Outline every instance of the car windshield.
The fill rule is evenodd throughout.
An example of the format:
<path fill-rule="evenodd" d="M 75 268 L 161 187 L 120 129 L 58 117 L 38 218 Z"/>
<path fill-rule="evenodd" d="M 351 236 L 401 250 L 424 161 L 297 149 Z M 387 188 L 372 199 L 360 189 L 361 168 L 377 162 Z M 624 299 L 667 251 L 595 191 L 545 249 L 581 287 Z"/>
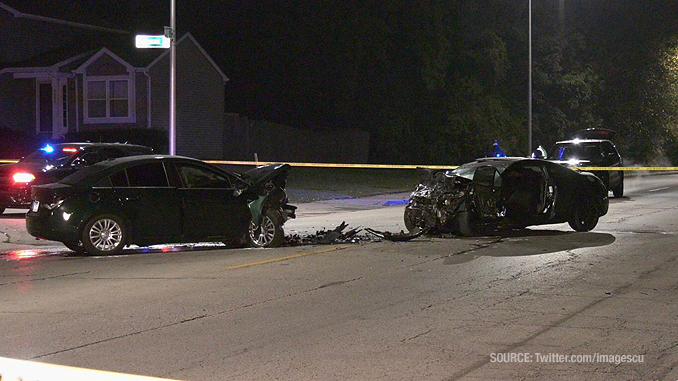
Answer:
<path fill-rule="evenodd" d="M 491 166 L 495 167 L 500 174 L 513 162 L 503 161 L 490 162 L 486 161 L 482 161 L 480 162 L 474 162 L 465 164 L 452 171 L 447 171 L 446 175 L 451 176 L 455 175 L 471 180 L 473 180 L 474 175 L 477 168 L 484 166 Z"/>
<path fill-rule="evenodd" d="M 77 154 L 79 148 L 66 145 L 45 145 L 45 146 L 35 151 L 23 159 L 22 162 L 40 163 L 59 164 L 66 162 L 72 157 Z"/>
<path fill-rule="evenodd" d="M 601 145 L 597 143 L 576 143 L 560 143 L 555 145 L 552 149 L 548 157 L 556 160 L 587 159 L 595 159 L 603 156 L 603 153 Z"/>

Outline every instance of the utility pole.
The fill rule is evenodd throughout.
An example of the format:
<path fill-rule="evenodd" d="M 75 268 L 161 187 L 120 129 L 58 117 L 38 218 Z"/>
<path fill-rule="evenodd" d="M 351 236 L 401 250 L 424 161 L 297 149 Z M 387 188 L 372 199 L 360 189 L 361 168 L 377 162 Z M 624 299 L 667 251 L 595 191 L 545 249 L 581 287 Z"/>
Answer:
<path fill-rule="evenodd" d="M 171 0 L 171 9 L 170 32 L 170 57 L 170 107 L 169 114 L 170 112 L 169 137 L 169 155 L 176 155 L 176 82 L 176 31 L 175 8 L 175 0 Z"/>
<path fill-rule="evenodd" d="M 528 89 L 528 156 L 531 156 L 532 152 L 532 0 L 528 0 L 529 2 L 529 51 L 528 56 L 529 54 L 528 62 L 529 60 Z"/>

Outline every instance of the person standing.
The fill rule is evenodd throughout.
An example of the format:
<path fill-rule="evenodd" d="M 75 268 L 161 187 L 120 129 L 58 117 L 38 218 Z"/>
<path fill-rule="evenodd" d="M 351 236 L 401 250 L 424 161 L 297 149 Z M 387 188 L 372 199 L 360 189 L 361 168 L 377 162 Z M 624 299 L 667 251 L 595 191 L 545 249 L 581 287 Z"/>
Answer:
<path fill-rule="evenodd" d="M 492 147 L 488 153 L 488 157 L 506 157 L 505 153 L 500 147 L 497 139 L 495 139 Z"/>

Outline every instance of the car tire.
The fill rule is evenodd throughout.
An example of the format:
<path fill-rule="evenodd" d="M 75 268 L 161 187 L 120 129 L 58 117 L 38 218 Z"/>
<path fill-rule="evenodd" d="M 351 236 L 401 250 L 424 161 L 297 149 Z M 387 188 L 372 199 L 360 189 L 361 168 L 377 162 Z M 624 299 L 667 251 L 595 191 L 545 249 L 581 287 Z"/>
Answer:
<path fill-rule="evenodd" d="M 469 237 L 474 236 L 478 234 L 478 230 L 471 219 L 471 216 L 469 212 L 466 204 L 462 204 L 456 218 L 457 220 L 458 232 L 463 236 Z"/>
<path fill-rule="evenodd" d="M 265 248 L 278 247 L 284 245 L 284 231 L 282 227 L 282 217 L 279 212 L 268 209 L 262 218 L 261 227 L 257 228 L 252 220 L 250 223 L 247 236 L 248 243 L 253 247 L 258 248 Z"/>
<path fill-rule="evenodd" d="M 589 200 L 590 201 L 578 203 L 568 223 L 572 229 L 578 232 L 587 232 L 593 230 L 599 221 L 599 211 L 595 203 Z"/>
<path fill-rule="evenodd" d="M 127 243 L 128 237 L 128 232 L 126 224 L 122 218 L 118 216 L 110 214 L 104 214 L 92 218 L 85 226 L 81 234 L 81 239 L 85 251 L 92 255 L 113 255 L 119 253 Z"/>
<path fill-rule="evenodd" d="M 624 191 L 624 178 L 622 175 L 620 182 L 615 189 L 612 190 L 613 194 L 613 195 L 615 198 L 619 198 L 623 197 Z"/>
<path fill-rule="evenodd" d="M 404 224 L 408 231 L 413 231 L 416 227 L 412 210 L 409 206 L 405 208 L 404 215 Z"/>
<path fill-rule="evenodd" d="M 86 251 L 83 245 L 76 245 L 68 243 L 63 242 L 64 245 L 70 250 L 78 254 L 81 254 L 85 252 Z"/>
<path fill-rule="evenodd" d="M 4 213 L 5 209 L 4 207 L 0 207 L 0 215 L 2 215 Z"/>

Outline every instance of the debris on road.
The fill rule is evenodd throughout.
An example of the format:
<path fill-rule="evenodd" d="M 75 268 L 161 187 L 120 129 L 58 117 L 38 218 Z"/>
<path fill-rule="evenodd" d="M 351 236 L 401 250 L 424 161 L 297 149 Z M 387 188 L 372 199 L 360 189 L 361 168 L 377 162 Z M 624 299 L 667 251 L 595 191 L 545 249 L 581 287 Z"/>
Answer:
<path fill-rule="evenodd" d="M 417 227 L 412 230 L 408 232 L 401 231 L 398 233 L 393 233 L 386 231 L 382 232 L 370 228 L 366 228 L 365 231 L 375 236 L 389 241 L 396 242 L 402 242 L 411 240 L 417 238 L 426 233 L 426 230 Z"/>
<path fill-rule="evenodd" d="M 360 227 L 348 229 L 350 230 L 344 231 L 348 226 L 345 221 L 333 229 L 329 230 L 320 230 L 313 234 L 302 236 L 297 234 L 291 235 L 286 237 L 286 246 L 314 245 L 321 244 L 333 244 L 337 243 L 341 244 L 352 243 L 358 243 L 375 241 L 372 236 L 365 234 L 358 234 L 364 230 Z"/>

